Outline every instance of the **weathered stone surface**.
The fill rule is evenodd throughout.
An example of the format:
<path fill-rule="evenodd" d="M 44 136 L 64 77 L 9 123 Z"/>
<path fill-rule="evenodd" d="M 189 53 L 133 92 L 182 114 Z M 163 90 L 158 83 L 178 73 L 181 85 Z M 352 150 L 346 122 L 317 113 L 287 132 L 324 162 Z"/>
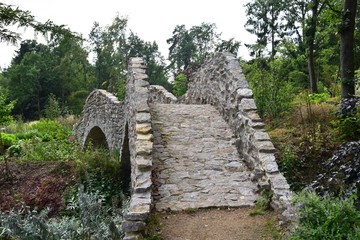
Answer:
<path fill-rule="evenodd" d="M 252 99 L 242 99 L 239 105 L 239 110 L 246 111 L 256 110 L 257 108 L 254 100 Z"/>
<path fill-rule="evenodd" d="M 138 123 L 140 124 L 136 124 L 136 133 L 144 135 L 147 134 L 151 133 L 152 130 L 151 125 L 150 123 Z"/>
<path fill-rule="evenodd" d="M 150 155 L 152 153 L 152 149 L 153 145 L 151 141 L 141 140 L 137 140 L 136 143 L 136 150 L 137 154 L 142 155 Z"/>
<path fill-rule="evenodd" d="M 168 104 L 177 102 L 177 98 L 171 93 L 167 91 L 164 87 L 156 85 L 151 85 L 149 88 L 149 102 L 152 103 L 166 103 Z"/>
<path fill-rule="evenodd" d="M 94 144 L 96 144 L 96 138 L 100 136 L 98 134 L 94 136 L 91 132 L 95 129 L 99 128 L 104 135 L 106 139 L 107 146 L 111 151 L 121 148 L 121 141 L 123 136 L 124 130 L 124 121 L 122 117 L 124 115 L 125 109 L 124 103 L 119 101 L 115 96 L 108 92 L 104 90 L 94 90 L 88 97 L 85 104 L 79 123 L 76 124 L 74 128 L 74 133 L 78 136 L 79 142 L 83 145 L 89 140 L 95 141 Z"/>
<path fill-rule="evenodd" d="M 152 166 L 152 159 L 150 158 L 145 158 L 142 156 L 138 155 L 135 160 L 136 162 L 136 164 L 140 170 L 150 170 Z"/>
<path fill-rule="evenodd" d="M 269 135 L 265 132 L 262 132 L 258 131 L 254 133 L 254 140 L 257 141 L 270 141 L 270 139 Z"/>
<path fill-rule="evenodd" d="M 238 152 L 244 159 L 248 167 L 252 169 L 257 169 L 261 172 L 252 174 L 254 181 L 258 181 L 260 187 L 268 187 L 273 188 L 276 184 L 266 184 L 263 177 L 269 175 L 273 176 L 276 175 L 282 176 L 278 170 L 274 155 L 274 149 L 267 134 L 264 131 L 264 124 L 256 111 L 256 106 L 252 97 L 252 93 L 240 67 L 238 62 L 233 55 L 226 53 L 216 53 L 211 58 L 207 59 L 198 71 L 193 74 L 189 82 L 189 88 L 186 94 L 180 99 L 182 103 L 193 104 L 211 104 L 216 108 L 229 125 L 238 141 L 236 145 Z M 285 204 L 285 202 L 278 201 L 278 197 L 275 192 L 275 198 L 278 204 Z M 273 178 L 268 181 L 272 182 Z"/>
<path fill-rule="evenodd" d="M 142 234 L 140 233 L 126 233 L 126 234 L 123 239 L 124 240 L 143 240 Z"/>
<path fill-rule="evenodd" d="M 217 206 L 252 206 L 257 197 L 257 187 L 250 179 L 250 175 L 238 153 L 234 144 L 235 140 L 231 130 L 215 109 L 209 105 L 179 105 L 151 104 L 151 113 L 157 117 L 159 121 L 153 122 L 154 138 L 154 170 L 160 183 L 157 187 L 157 194 L 155 205 L 158 210 L 163 210 L 167 209 L 178 210 L 189 208 L 193 208 Z M 160 152 L 155 149 L 164 145 Z"/>
<path fill-rule="evenodd" d="M 151 118 L 150 113 L 146 112 L 139 112 L 141 113 L 137 113 L 136 116 L 136 122 L 139 123 L 149 123 L 151 122 Z"/>
<path fill-rule="evenodd" d="M 135 208 L 130 209 L 130 211 L 129 211 L 124 214 L 124 218 L 129 221 L 145 221 L 149 215 L 150 211 L 150 205 L 140 205 Z"/>
<path fill-rule="evenodd" d="M 253 97 L 253 93 L 251 89 L 246 88 L 242 88 L 237 90 L 237 95 L 240 100 L 243 98 L 251 98 Z"/>
<path fill-rule="evenodd" d="M 145 230 L 146 224 L 142 221 L 124 221 L 122 225 L 122 230 L 125 232 L 137 232 Z"/>

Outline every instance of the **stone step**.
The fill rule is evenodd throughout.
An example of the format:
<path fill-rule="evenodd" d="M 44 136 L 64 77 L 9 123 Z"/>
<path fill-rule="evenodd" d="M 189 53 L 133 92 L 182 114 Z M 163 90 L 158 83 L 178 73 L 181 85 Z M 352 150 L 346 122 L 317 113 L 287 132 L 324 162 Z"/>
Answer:
<path fill-rule="evenodd" d="M 219 207 L 226 206 L 235 207 L 252 206 L 257 198 L 258 187 L 250 179 L 250 174 L 235 147 L 235 139 L 230 128 L 213 106 L 208 105 L 152 104 L 150 109 L 154 134 L 153 165 L 156 178 L 154 197 L 157 210 L 181 210 L 189 208 Z"/>

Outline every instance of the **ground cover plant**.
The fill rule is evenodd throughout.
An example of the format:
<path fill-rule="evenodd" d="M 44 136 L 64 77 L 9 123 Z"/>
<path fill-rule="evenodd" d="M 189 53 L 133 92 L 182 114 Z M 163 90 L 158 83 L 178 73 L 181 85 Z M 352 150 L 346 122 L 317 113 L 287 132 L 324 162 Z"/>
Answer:
<path fill-rule="evenodd" d="M 126 207 L 127 198 L 122 191 L 121 179 L 121 167 L 116 154 L 110 155 L 109 150 L 89 147 L 84 151 L 78 143 L 72 133 L 72 126 L 77 119 L 71 116 L 54 119 L 42 119 L 38 121 L 28 123 L 16 122 L 6 126 L 5 132 L 1 132 L 0 181 L 0 239 L 10 239 L 14 237 L 22 239 L 119 239 L 121 235 L 122 212 Z"/>

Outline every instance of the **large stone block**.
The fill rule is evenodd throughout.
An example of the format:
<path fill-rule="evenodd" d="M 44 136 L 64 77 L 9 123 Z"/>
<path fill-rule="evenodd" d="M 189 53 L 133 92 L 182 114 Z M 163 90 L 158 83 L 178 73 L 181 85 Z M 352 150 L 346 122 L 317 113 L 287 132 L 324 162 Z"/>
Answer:
<path fill-rule="evenodd" d="M 122 230 L 125 232 L 139 232 L 145 230 L 146 226 L 146 224 L 142 221 L 124 221 L 122 225 Z"/>

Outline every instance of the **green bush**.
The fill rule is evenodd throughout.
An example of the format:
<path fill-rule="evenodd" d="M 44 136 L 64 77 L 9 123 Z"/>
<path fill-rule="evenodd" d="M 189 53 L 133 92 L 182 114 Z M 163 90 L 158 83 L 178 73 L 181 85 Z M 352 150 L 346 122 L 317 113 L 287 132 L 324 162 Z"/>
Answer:
<path fill-rule="evenodd" d="M 126 81 L 124 80 L 120 80 L 122 81 L 119 81 L 117 90 L 116 94 L 117 98 L 121 101 L 125 99 L 126 95 Z"/>
<path fill-rule="evenodd" d="M 276 60 L 269 63 L 263 59 L 254 61 L 250 64 L 243 64 L 242 66 L 254 94 L 254 98 L 257 106 L 259 115 L 262 117 L 268 116 L 267 117 L 275 118 L 288 111 L 292 108 L 291 103 L 293 98 L 293 94 L 294 90 L 291 84 L 282 77 L 284 69 L 280 60 Z"/>
<path fill-rule="evenodd" d="M 355 141 L 360 140 L 360 113 L 357 113 L 357 114 L 344 117 L 340 117 L 340 116 L 335 120 L 331 122 L 332 126 L 339 131 L 340 135 L 340 139 L 341 138 L 345 140 L 350 140 Z"/>
<path fill-rule="evenodd" d="M 184 74 L 179 74 L 175 79 L 173 85 L 173 92 L 176 97 L 181 96 L 185 94 L 187 90 L 187 86 L 188 82 L 187 76 Z"/>
<path fill-rule="evenodd" d="M 322 103 L 328 101 L 330 98 L 331 97 L 329 93 L 313 93 L 308 95 L 310 96 L 309 97 L 310 103 Z"/>
<path fill-rule="evenodd" d="M 46 118 L 54 120 L 52 119 L 54 119 L 58 118 L 61 114 L 61 110 L 60 105 L 58 100 L 57 100 L 55 95 L 51 93 L 50 95 L 49 93 L 48 101 L 46 105 L 44 110 Z"/>
<path fill-rule="evenodd" d="M 19 157 L 18 160 L 23 161 L 49 161 L 60 160 L 65 161 L 74 160 L 83 154 L 80 147 L 71 137 L 72 131 L 71 126 L 65 126 L 56 120 L 42 119 L 38 121 L 29 123 L 22 123 L 12 124 L 7 127 L 7 131 L 11 132 L 19 141 L 13 143 L 9 150 L 10 153 Z"/>
<path fill-rule="evenodd" d="M 266 213 L 264 212 L 271 209 L 270 202 L 271 204 L 271 199 L 273 194 L 272 191 L 266 190 L 262 190 L 259 197 L 257 198 L 254 209 L 251 210 L 249 214 L 250 216 L 263 215 Z"/>
<path fill-rule="evenodd" d="M 70 201 L 67 206 L 68 210 L 74 213 L 70 216 L 64 216 L 60 218 L 48 218 L 48 214 L 49 210 L 44 210 L 39 212 L 35 210 L 31 211 L 27 206 L 18 211 L 12 210 L 8 213 L 0 212 L 0 238 L 5 236 L 5 239 L 122 239 L 121 225 L 123 220 L 122 215 L 122 209 L 104 207 L 104 197 L 98 192 L 85 192 L 81 185 L 78 191 L 77 198 Z"/>
<path fill-rule="evenodd" d="M 295 198 L 295 201 L 299 206 L 298 214 L 299 218 L 299 224 L 289 239 L 295 240 L 300 239 L 325 239 L 330 240 L 349 239 L 360 239 L 360 212 L 356 209 L 355 204 L 356 196 L 354 195 L 346 199 L 338 199 L 327 196 L 322 197 L 313 192 L 308 191 L 304 191 Z"/>
<path fill-rule="evenodd" d="M 8 102 L 8 95 L 9 93 L 7 89 L 4 89 L 1 85 L 0 88 L 0 127 L 3 125 L 11 123 L 13 119 L 12 118 L 11 113 L 14 107 L 15 103 L 15 101 Z"/>
<path fill-rule="evenodd" d="M 1 144 L 5 147 L 9 147 L 15 144 L 16 142 L 16 136 L 13 134 L 4 133 L 0 133 L 0 144 Z"/>

